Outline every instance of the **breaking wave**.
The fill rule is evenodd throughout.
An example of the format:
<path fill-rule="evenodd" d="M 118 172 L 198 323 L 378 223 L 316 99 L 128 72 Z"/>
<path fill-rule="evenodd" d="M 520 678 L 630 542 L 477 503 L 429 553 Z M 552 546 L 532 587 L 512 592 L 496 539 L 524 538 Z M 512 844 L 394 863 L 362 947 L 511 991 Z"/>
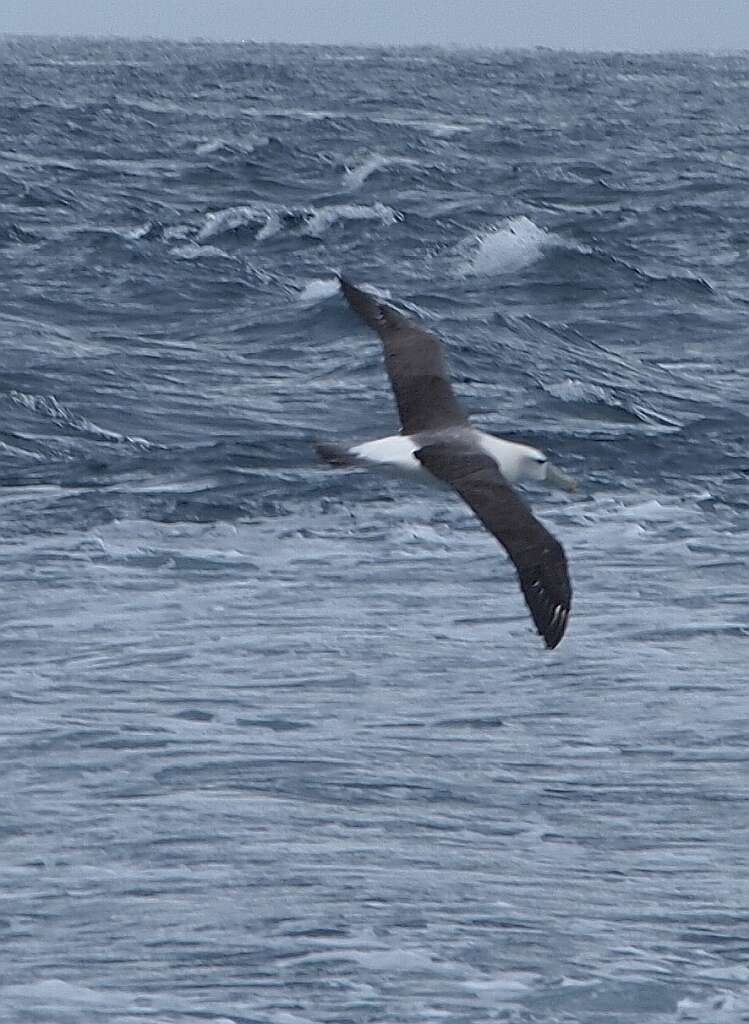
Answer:
<path fill-rule="evenodd" d="M 281 229 L 281 222 L 278 212 L 270 207 L 258 205 L 244 205 L 231 207 L 208 213 L 196 237 L 197 243 L 202 244 L 223 234 L 235 232 L 242 228 L 254 225 L 260 225 L 256 238 L 260 240 L 271 236 Z"/>
<path fill-rule="evenodd" d="M 476 236 L 462 246 L 464 258 L 460 268 L 464 275 L 488 275 L 516 272 L 534 263 L 549 249 L 555 247 L 567 247 L 571 244 L 538 226 L 528 217 L 520 216 L 508 220 Z"/>
<path fill-rule="evenodd" d="M 371 175 L 388 167 L 399 165 L 416 166 L 416 161 L 410 158 L 389 156 L 375 153 L 358 166 L 346 168 L 343 177 L 343 184 L 353 191 L 361 187 Z"/>
<path fill-rule="evenodd" d="M 306 304 L 312 304 L 331 297 L 337 293 L 339 289 L 339 284 L 337 278 L 320 278 L 309 281 L 302 290 L 299 297 L 300 301 Z"/>
<path fill-rule="evenodd" d="M 200 156 L 223 155 L 230 156 L 251 154 L 258 149 L 268 145 L 271 137 L 262 136 L 257 138 L 246 141 L 229 140 L 221 138 L 207 140 L 197 145 L 194 152 Z"/>
<path fill-rule="evenodd" d="M 379 221 L 384 225 L 390 225 L 403 219 L 401 214 L 378 201 L 372 205 L 344 204 L 327 206 L 315 211 L 311 216 L 302 230 L 303 235 L 320 236 L 340 220 L 355 221 L 370 220 Z"/>
<path fill-rule="evenodd" d="M 170 250 L 170 254 L 178 259 L 187 260 L 192 260 L 208 258 L 214 258 L 233 259 L 232 255 L 217 247 L 210 245 L 200 245 L 193 241 L 189 241 L 181 245 L 176 246 Z"/>

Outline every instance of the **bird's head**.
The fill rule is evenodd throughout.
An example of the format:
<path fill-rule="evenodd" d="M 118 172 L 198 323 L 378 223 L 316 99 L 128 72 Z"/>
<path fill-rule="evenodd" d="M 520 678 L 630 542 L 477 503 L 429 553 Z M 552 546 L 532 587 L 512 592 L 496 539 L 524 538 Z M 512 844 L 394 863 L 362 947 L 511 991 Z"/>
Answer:
<path fill-rule="evenodd" d="M 546 455 L 539 450 L 529 447 L 524 455 L 523 473 L 526 479 L 537 481 L 570 492 L 577 491 L 577 483 L 549 461 Z"/>

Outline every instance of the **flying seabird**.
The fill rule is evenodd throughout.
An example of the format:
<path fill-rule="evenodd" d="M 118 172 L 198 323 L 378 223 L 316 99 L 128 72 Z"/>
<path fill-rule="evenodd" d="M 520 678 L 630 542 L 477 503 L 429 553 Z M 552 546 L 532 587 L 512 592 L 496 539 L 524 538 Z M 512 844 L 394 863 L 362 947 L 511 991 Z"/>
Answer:
<path fill-rule="evenodd" d="M 402 428 L 401 433 L 347 448 L 321 443 L 316 446 L 321 457 L 331 465 L 377 468 L 438 480 L 452 487 L 506 550 L 517 571 L 520 586 L 538 632 L 550 649 L 557 647 L 563 637 L 571 607 L 571 588 L 562 544 L 539 522 L 511 485 L 521 481 L 542 481 L 572 492 L 577 485 L 551 463 L 541 450 L 506 440 L 473 428 L 452 389 L 440 340 L 379 299 L 340 276 L 341 289 L 350 306 L 380 336 L 384 349 L 385 365 L 395 397 Z"/>

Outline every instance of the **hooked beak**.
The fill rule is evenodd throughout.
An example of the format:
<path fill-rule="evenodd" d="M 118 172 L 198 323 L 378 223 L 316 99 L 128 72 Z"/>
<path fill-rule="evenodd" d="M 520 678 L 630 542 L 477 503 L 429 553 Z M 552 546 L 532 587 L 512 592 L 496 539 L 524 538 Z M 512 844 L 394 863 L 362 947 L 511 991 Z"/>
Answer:
<path fill-rule="evenodd" d="M 576 481 L 569 477 L 551 463 L 547 463 L 546 482 L 551 486 L 556 487 L 569 492 L 573 492 L 577 490 L 577 485 Z"/>

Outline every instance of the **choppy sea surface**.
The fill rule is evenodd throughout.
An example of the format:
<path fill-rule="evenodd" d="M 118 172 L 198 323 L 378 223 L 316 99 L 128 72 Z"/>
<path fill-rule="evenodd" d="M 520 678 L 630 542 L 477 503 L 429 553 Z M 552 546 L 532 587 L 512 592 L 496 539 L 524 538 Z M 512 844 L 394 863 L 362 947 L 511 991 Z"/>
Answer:
<path fill-rule="evenodd" d="M 0 636 L 0 888 L 0 1021 L 53 1024 L 394 1024 L 503 1021 L 512 1024 L 732 1024 L 749 1020 L 749 452 L 749 57 L 344 49 L 7 38 L 0 40 Z M 348 311 L 331 274 L 338 269 L 400 303 L 444 338 L 460 395 L 483 427 L 543 446 L 582 486 L 577 496 L 534 490 L 533 507 L 566 546 L 576 594 L 566 640 L 550 655 L 534 633 L 509 563 L 457 498 L 372 475 L 331 470 L 316 462 L 314 439 L 361 440 L 395 429 L 395 413 L 376 339 Z"/>

